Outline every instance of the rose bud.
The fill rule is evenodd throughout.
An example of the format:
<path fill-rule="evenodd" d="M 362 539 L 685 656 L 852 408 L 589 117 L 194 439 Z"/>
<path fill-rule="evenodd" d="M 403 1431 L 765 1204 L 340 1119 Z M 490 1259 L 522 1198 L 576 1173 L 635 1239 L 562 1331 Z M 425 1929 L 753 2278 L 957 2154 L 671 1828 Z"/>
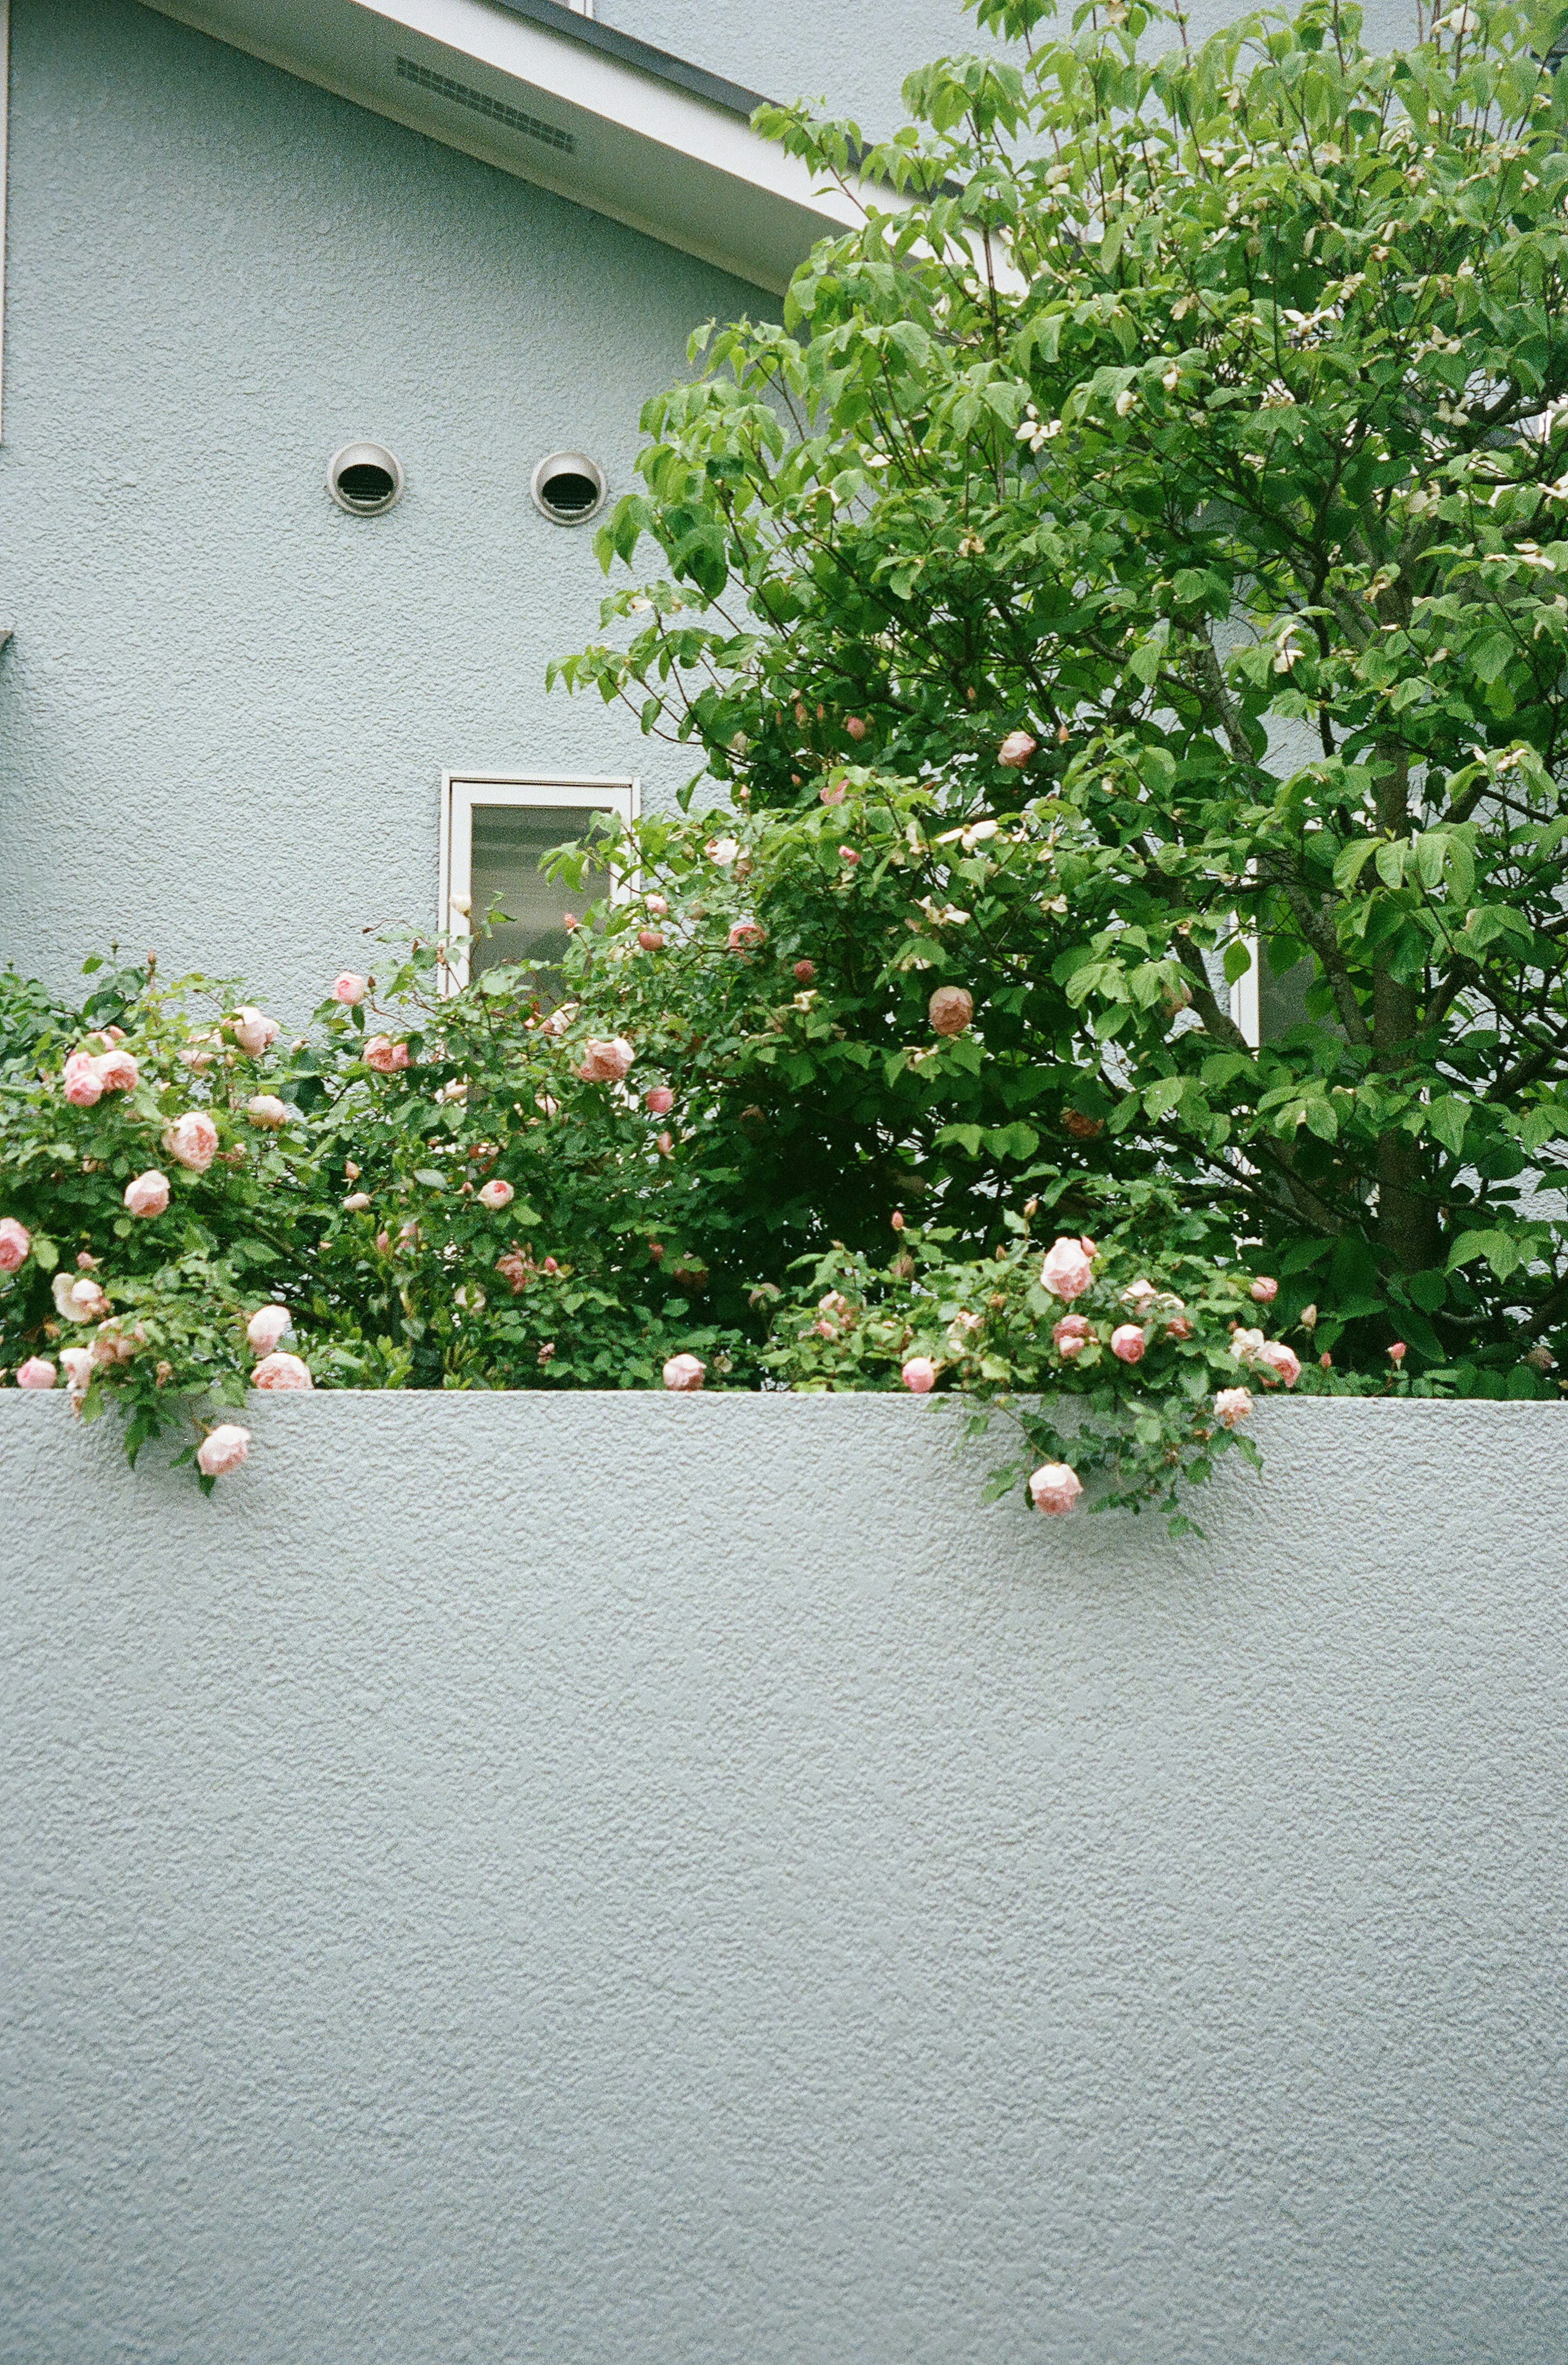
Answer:
<path fill-rule="evenodd" d="M 356 1192 L 344 1197 L 341 1204 L 345 1212 L 360 1212 L 369 1208 L 372 1204 L 371 1194 L 364 1192 Z"/>
<path fill-rule="evenodd" d="M 847 865 L 852 866 L 857 865 L 862 858 L 860 852 L 852 846 L 841 845 L 838 850 L 841 860 Z"/>
<path fill-rule="evenodd" d="M 17 1387 L 28 1390 L 49 1390 L 54 1387 L 57 1376 L 56 1365 L 48 1359 L 35 1356 L 28 1359 L 17 1369 L 16 1381 Z"/>
<path fill-rule="evenodd" d="M 849 736 L 857 743 L 863 741 L 867 735 L 868 726 L 866 720 L 859 716 L 850 716 L 846 719 L 845 728 Z"/>
<path fill-rule="evenodd" d="M 826 806 L 837 806 L 844 802 L 846 793 L 846 784 L 841 779 L 833 779 L 823 786 L 819 792 L 820 801 Z"/>
<path fill-rule="evenodd" d="M 664 949 L 666 940 L 662 932 L 654 928 L 645 927 L 638 931 L 636 941 L 641 948 L 653 953 Z"/>
<path fill-rule="evenodd" d="M 1250 1284 L 1249 1295 L 1254 1301 L 1263 1304 L 1271 1303 L 1278 1294 L 1278 1281 L 1271 1276 L 1258 1276 Z"/>
<path fill-rule="evenodd" d="M 802 986 L 808 986 L 813 981 L 816 974 L 814 963 L 808 958 L 802 958 L 793 965 L 792 974 L 796 981 Z"/>
<path fill-rule="evenodd" d="M 282 1099 L 271 1094 L 255 1094 L 247 1101 L 247 1115 L 251 1123 L 260 1128 L 274 1130 L 282 1127 L 288 1121 L 288 1111 Z"/>
<path fill-rule="evenodd" d="M 1407 1352 L 1406 1343 L 1403 1341 L 1397 1341 L 1388 1347 L 1386 1351 L 1389 1358 L 1396 1367 L 1402 1364 Z"/>
<path fill-rule="evenodd" d="M 368 990 L 369 980 L 356 973 L 344 971 L 336 977 L 331 987 L 331 998 L 344 1006 L 355 1006 L 364 1000 Z"/>
<path fill-rule="evenodd" d="M 655 1148 L 662 1156 L 672 1156 L 675 1147 L 672 1135 L 666 1130 L 659 1133 L 655 1138 Z"/>
<path fill-rule="evenodd" d="M 935 1384 L 937 1370 L 935 1363 L 927 1357 L 913 1357 L 902 1365 L 901 1376 L 903 1384 L 911 1393 L 923 1394 L 930 1392 Z"/>
<path fill-rule="evenodd" d="M 667 1115 L 673 1107 L 674 1097 L 673 1091 L 666 1087 L 652 1087 L 643 1094 L 644 1106 L 651 1115 L 661 1116 Z"/>
<path fill-rule="evenodd" d="M 1036 751 L 1037 743 L 1025 730 L 1016 729 L 1005 736 L 998 751 L 998 763 L 1006 768 L 1022 769 Z"/>
<path fill-rule="evenodd" d="M 645 911 L 654 918 L 662 918 L 667 915 L 669 906 L 666 900 L 662 894 L 651 893 L 644 899 Z"/>
<path fill-rule="evenodd" d="M 664 1364 L 662 1375 L 664 1387 L 673 1392 L 689 1392 L 700 1389 L 703 1384 L 705 1366 L 701 1360 L 690 1353 L 680 1353 L 667 1360 Z"/>

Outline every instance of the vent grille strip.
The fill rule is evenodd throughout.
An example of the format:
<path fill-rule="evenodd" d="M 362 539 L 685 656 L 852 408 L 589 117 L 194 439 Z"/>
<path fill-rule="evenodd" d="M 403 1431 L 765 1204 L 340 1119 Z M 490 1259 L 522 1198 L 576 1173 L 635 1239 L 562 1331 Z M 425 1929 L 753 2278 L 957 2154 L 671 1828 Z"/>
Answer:
<path fill-rule="evenodd" d="M 576 137 L 534 117 L 525 111 L 399 54 L 395 62 L 398 77 L 487 118 L 505 125 L 562 153 L 571 155 L 577 151 Z"/>

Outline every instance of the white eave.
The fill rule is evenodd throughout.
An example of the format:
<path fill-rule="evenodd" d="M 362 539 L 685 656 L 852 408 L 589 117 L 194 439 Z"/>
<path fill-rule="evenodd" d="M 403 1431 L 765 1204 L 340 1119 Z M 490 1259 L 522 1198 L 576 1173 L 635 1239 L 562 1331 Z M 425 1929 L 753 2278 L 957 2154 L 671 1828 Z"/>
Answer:
<path fill-rule="evenodd" d="M 747 119 L 759 96 L 549 0 L 144 0 L 144 5 L 439 140 L 534 183 L 777 294 L 817 238 L 862 219 L 856 199 L 753 131 Z M 885 209 L 899 204 L 888 190 L 876 191 Z"/>

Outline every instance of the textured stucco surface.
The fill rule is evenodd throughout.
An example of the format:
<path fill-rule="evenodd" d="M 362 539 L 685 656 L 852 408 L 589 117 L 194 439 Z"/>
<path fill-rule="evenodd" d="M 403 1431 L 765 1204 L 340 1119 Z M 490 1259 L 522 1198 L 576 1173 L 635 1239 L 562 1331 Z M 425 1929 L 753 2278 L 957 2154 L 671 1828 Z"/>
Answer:
<path fill-rule="evenodd" d="M 4 445 L 0 445 L 0 618 L 17 630 L 0 662 L 0 958 L 62 982 L 95 944 L 159 950 L 166 970 L 238 973 L 297 1014 L 344 960 L 364 967 L 362 926 L 434 920 L 441 768 L 643 775 L 650 801 L 671 794 L 693 764 L 641 735 L 629 712 L 543 691 L 545 663 L 593 636 L 604 586 L 588 532 L 553 528 L 529 500 L 532 465 L 554 449 L 586 447 L 627 488 L 642 400 L 684 373 L 690 329 L 772 301 L 659 245 L 123 0 L 13 0 Z M 388 443 L 408 471 L 401 506 L 368 521 L 342 514 L 323 490 L 329 455 L 364 435 Z"/>
<path fill-rule="evenodd" d="M 1267 1407 L 1264 1477 L 1239 1474 L 1207 1502 L 1208 1541 L 1172 1545 L 1159 1526 L 978 1509 L 978 1464 L 954 1458 L 944 1408 L 901 1399 L 330 1396 L 257 1407 L 252 1464 L 208 1504 L 153 1466 L 129 1477 L 106 1430 L 73 1429 L 63 1400 L 0 1396 L 0 1892 L 5 2127 L 0 2353 L 9 2365 L 1556 2365 L 1568 2350 L 1564 2228 L 1565 1415 L 1536 1407 Z"/>
<path fill-rule="evenodd" d="M 597 0 L 596 14 L 605 22 L 732 77 L 774 99 L 824 98 L 831 112 L 852 117 L 870 137 L 884 137 L 904 119 L 899 93 L 910 71 L 936 58 L 994 46 L 958 0 L 812 0 L 781 9 L 775 0 Z M 1415 0 L 1368 0 L 1363 11 L 1364 37 L 1372 47 L 1391 47 L 1415 39 Z M 1247 12 L 1234 0 L 1190 0 L 1187 12 L 1192 36 L 1201 39 Z M 1172 33 L 1150 32 L 1149 50 L 1175 44 Z M 1070 39 L 1071 6 L 1064 4 L 1055 23 Z"/>

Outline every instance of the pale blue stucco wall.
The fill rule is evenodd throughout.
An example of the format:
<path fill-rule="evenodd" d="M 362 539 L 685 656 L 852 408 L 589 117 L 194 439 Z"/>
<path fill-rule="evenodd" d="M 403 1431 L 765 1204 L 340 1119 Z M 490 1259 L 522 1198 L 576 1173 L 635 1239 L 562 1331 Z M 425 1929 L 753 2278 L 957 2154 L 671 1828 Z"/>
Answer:
<path fill-rule="evenodd" d="M 1539 1406 L 1277 1404 L 1260 1409 L 1263 1475 L 1233 1470 L 1203 1505 L 1209 1540 L 1172 1544 L 1159 1523 L 980 1508 L 982 1457 L 955 1458 L 950 1406 L 904 1397 L 350 1396 L 256 1401 L 252 1461 L 207 1503 L 151 1448 L 133 1478 L 107 1426 L 83 1432 L 62 1397 L 0 1393 L 0 2352 L 6 2365 L 1560 2365 L 1567 2354 L 1568 1733 L 1567 1411 Z"/>
<path fill-rule="evenodd" d="M 675 53 L 722 72 L 776 99 L 825 98 L 831 110 L 852 117 L 870 137 L 883 137 L 903 119 L 899 95 L 903 79 L 913 68 L 939 56 L 987 47 L 959 0 L 801 0 L 781 8 L 775 0 L 597 0 L 599 18 Z M 1415 0 L 1368 0 L 1363 9 L 1364 37 L 1374 46 L 1392 47 L 1415 38 Z M 1199 39 L 1247 12 L 1234 0 L 1192 0 L 1187 11 L 1192 35 Z M 1070 34 L 1073 0 L 1064 0 L 1057 24 Z M 1150 45 L 1170 39 L 1151 30 Z"/>
<path fill-rule="evenodd" d="M 740 283 L 122 0 L 14 0 L 4 443 L 0 447 L 0 618 L 17 628 L 0 668 L 0 957 L 60 981 L 95 943 L 158 949 L 166 965 L 242 974 L 285 1008 L 308 1007 L 335 967 L 362 960 L 364 923 L 433 920 L 441 768 L 643 774 L 651 794 L 668 794 L 692 767 L 643 738 L 627 713 L 543 693 L 545 661 L 592 635 L 603 584 L 588 533 L 552 528 L 528 499 L 533 463 L 560 446 L 586 446 L 626 486 L 641 399 L 681 372 L 690 327 L 767 302 Z M 409 472 L 403 504 L 375 521 L 343 516 L 322 489 L 328 455 L 362 433 L 387 441 Z"/>

